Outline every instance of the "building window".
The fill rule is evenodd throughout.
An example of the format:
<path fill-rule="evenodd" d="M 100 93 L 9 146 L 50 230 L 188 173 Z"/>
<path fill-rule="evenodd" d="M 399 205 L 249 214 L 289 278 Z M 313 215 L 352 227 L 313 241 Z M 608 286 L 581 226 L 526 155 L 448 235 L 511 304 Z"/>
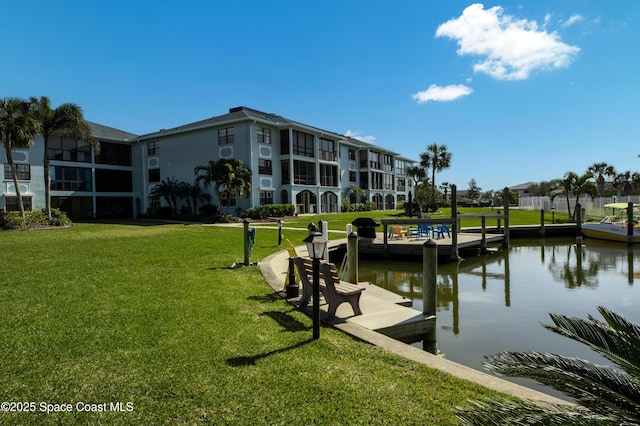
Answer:
<path fill-rule="evenodd" d="M 262 205 L 273 204 L 273 191 L 260 191 L 260 205 Z"/>
<path fill-rule="evenodd" d="M 13 164 L 16 168 L 17 172 L 18 180 L 30 180 L 30 164 Z M 4 168 L 4 175 L 7 180 L 13 179 L 13 174 L 11 168 L 9 164 L 5 163 Z"/>
<path fill-rule="evenodd" d="M 360 172 L 360 187 L 363 189 L 369 189 L 368 172 Z"/>
<path fill-rule="evenodd" d="M 405 183 L 406 185 L 406 180 L 403 178 L 398 178 L 397 181 L 397 191 L 404 191 L 406 190 Z"/>
<path fill-rule="evenodd" d="M 337 156 L 336 153 L 336 141 L 319 138 L 319 159 L 327 161 L 336 161 Z"/>
<path fill-rule="evenodd" d="M 149 156 L 155 156 L 159 155 L 159 142 L 157 141 L 153 141 L 155 142 L 149 142 L 147 147 Z"/>
<path fill-rule="evenodd" d="M 372 169 L 381 170 L 381 154 L 376 152 L 370 152 L 369 155 L 369 167 Z"/>
<path fill-rule="evenodd" d="M 91 169 L 87 168 L 70 167 L 62 166 L 51 166 L 51 190 L 66 191 L 92 191 L 92 176 Z"/>
<path fill-rule="evenodd" d="M 51 160 L 81 162 L 87 163 L 91 162 L 91 146 L 86 142 L 74 139 L 57 136 L 52 136 L 49 141 L 48 151 Z"/>
<path fill-rule="evenodd" d="M 383 189 L 383 174 L 381 173 L 372 172 L 371 174 L 371 178 L 370 189 Z"/>
<path fill-rule="evenodd" d="M 293 133 L 293 155 L 299 155 L 314 158 L 314 136 L 310 134 L 305 133 L 294 130 Z"/>
<path fill-rule="evenodd" d="M 315 164 L 310 162 L 294 160 L 293 164 L 294 176 L 293 184 L 310 185 L 316 185 L 315 174 Z"/>
<path fill-rule="evenodd" d="M 391 155 L 385 155 L 383 156 L 384 164 L 384 171 L 391 172 L 393 171 L 393 164 L 394 166 L 393 156 Z"/>
<path fill-rule="evenodd" d="M 289 134 L 289 129 L 284 129 L 280 131 L 280 135 L 281 155 L 284 155 L 289 154 L 289 141 L 290 143 Z"/>
<path fill-rule="evenodd" d="M 258 143 L 271 144 L 271 130 L 267 128 L 259 127 L 257 129 L 257 139 Z"/>
<path fill-rule="evenodd" d="M 231 207 L 235 207 L 236 205 L 236 195 L 235 193 L 231 193 L 229 198 L 227 198 L 228 196 L 227 192 L 223 192 L 222 194 L 221 192 L 221 199 L 220 201 L 222 206 L 227 207 L 227 206 Z"/>
<path fill-rule="evenodd" d="M 259 174 L 268 175 L 272 175 L 272 161 L 270 160 L 264 159 L 260 159 L 259 158 L 258 163 Z"/>
<path fill-rule="evenodd" d="M 334 166 L 326 164 L 320 164 L 320 184 L 323 186 L 327 186 L 338 187 L 338 171 L 337 166 Z"/>
<path fill-rule="evenodd" d="M 218 129 L 218 141 L 220 145 L 225 144 L 230 144 L 234 142 L 234 129 L 235 128 L 231 127 L 230 128 Z"/>
<path fill-rule="evenodd" d="M 99 168 L 95 170 L 95 188 L 96 192 L 132 192 L 132 171 L 128 170 L 122 170 L 100 169 Z"/>
<path fill-rule="evenodd" d="M 396 169 L 396 174 L 405 175 L 406 173 L 406 162 L 401 160 L 397 160 L 395 165 Z"/>
<path fill-rule="evenodd" d="M 19 211 L 18 200 L 17 196 L 5 196 L 5 205 L 6 211 Z M 32 210 L 32 196 L 22 196 L 23 206 L 25 210 Z"/>
<path fill-rule="evenodd" d="M 160 169 L 158 168 L 154 168 L 156 169 L 149 169 L 148 172 L 148 182 L 153 183 L 162 181 L 161 180 L 160 173 Z"/>
<path fill-rule="evenodd" d="M 357 172 L 353 171 L 349 171 L 349 182 L 353 183 L 357 182 Z"/>
<path fill-rule="evenodd" d="M 384 178 L 383 176 L 384 182 L 384 189 L 387 190 L 393 190 L 394 188 L 394 179 L 393 175 L 389 174 L 384 174 Z"/>
<path fill-rule="evenodd" d="M 356 154 L 354 149 L 349 149 L 348 152 L 348 156 L 350 161 L 355 161 L 356 159 Z"/>
<path fill-rule="evenodd" d="M 101 142 L 99 154 L 95 156 L 95 162 L 98 164 L 125 166 L 131 166 L 131 146 L 129 145 L 106 142 Z"/>
<path fill-rule="evenodd" d="M 291 182 L 290 177 L 289 161 L 287 160 L 282 160 L 281 163 L 281 176 L 282 184 L 288 184 Z"/>

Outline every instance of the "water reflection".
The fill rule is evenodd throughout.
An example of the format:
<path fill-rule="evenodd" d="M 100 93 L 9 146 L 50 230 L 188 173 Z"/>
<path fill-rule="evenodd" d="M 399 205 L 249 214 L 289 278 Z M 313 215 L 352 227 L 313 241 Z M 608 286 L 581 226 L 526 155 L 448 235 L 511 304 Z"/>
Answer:
<path fill-rule="evenodd" d="M 640 322 L 640 288 L 633 282 L 640 277 L 640 261 L 637 250 L 626 245 L 587 239 L 581 247 L 576 246 L 573 239 L 542 239 L 538 240 L 514 240 L 510 249 L 497 251 L 481 256 L 470 255 L 461 263 L 439 264 L 437 280 L 437 332 L 434 342 L 422 341 L 418 335 L 414 344 L 432 352 L 436 351 L 449 359 L 481 370 L 484 356 L 505 350 L 513 351 L 532 350 L 577 356 L 601 364 L 608 362 L 581 344 L 554 334 L 543 328 L 540 323 L 548 323 L 550 312 L 585 318 L 588 314 L 597 314 L 596 307 L 602 305 L 636 322 Z M 413 300 L 415 309 L 422 310 L 422 262 L 418 261 L 360 261 L 359 279 L 373 282 Z"/>

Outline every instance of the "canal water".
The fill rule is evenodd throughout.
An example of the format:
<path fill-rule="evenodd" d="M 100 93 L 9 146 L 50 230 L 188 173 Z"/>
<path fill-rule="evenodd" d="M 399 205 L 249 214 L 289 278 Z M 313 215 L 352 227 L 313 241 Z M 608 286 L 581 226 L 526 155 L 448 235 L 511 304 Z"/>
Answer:
<path fill-rule="evenodd" d="M 600 305 L 625 316 L 633 322 L 640 323 L 640 248 L 634 249 L 622 244 L 586 239 L 580 249 L 575 244 L 575 239 L 546 239 L 537 240 L 513 240 L 510 249 L 501 249 L 485 255 L 467 254 L 466 259 L 459 263 L 439 264 L 437 280 L 437 320 L 435 345 L 422 340 L 422 336 L 416 336 L 408 342 L 452 361 L 480 370 L 486 371 L 483 365 L 484 357 L 502 351 L 540 351 L 582 358 L 594 363 L 612 365 L 609 361 L 582 344 L 542 328 L 541 323 L 551 323 L 549 313 L 555 313 L 587 319 L 588 314 L 602 320 L 596 308 Z M 396 293 L 412 299 L 414 308 L 422 311 L 422 261 L 418 259 L 414 261 L 360 261 L 359 280 L 372 282 Z M 512 381 L 558 396 L 562 395 L 531 380 L 507 378 Z"/>

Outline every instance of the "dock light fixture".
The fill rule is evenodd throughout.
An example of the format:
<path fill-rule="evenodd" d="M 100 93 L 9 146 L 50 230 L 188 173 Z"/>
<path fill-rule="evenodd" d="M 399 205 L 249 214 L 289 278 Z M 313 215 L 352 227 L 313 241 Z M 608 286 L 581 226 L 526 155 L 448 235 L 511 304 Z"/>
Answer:
<path fill-rule="evenodd" d="M 320 232 L 314 232 L 303 240 L 307 246 L 308 252 L 313 261 L 313 275 L 312 279 L 313 285 L 313 305 L 312 309 L 313 329 L 313 340 L 319 339 L 320 335 L 320 317 L 319 300 L 320 294 L 319 275 L 319 267 L 320 261 L 325 251 L 326 246 L 328 242 Z"/>

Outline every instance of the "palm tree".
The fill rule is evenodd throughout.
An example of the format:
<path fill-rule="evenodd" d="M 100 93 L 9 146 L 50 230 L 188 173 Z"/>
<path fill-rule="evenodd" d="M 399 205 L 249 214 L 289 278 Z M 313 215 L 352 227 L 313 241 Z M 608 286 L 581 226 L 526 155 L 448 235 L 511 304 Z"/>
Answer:
<path fill-rule="evenodd" d="M 173 177 L 171 178 L 166 178 L 157 185 L 152 191 L 151 195 L 164 198 L 167 203 L 172 210 L 177 214 L 177 197 L 180 191 L 180 184 L 178 180 Z"/>
<path fill-rule="evenodd" d="M 569 218 L 575 219 L 575 210 L 572 212 L 570 204 L 570 195 L 574 194 L 576 198 L 574 203 L 577 205 L 580 196 L 584 194 L 594 195 L 596 190 L 594 183 L 590 180 L 594 177 L 591 173 L 586 173 L 580 176 L 573 172 L 566 172 L 563 179 L 557 179 L 551 182 L 552 186 L 552 191 L 560 190 L 551 194 L 551 201 L 558 195 L 564 195 L 566 198 Z"/>
<path fill-rule="evenodd" d="M 605 176 L 610 177 L 615 176 L 615 171 L 614 167 L 604 162 L 599 163 L 595 163 L 588 168 L 587 172 L 593 174 L 591 175 L 597 176 L 596 181 L 598 192 L 598 196 L 603 197 L 604 195 L 605 180 Z"/>
<path fill-rule="evenodd" d="M 49 149 L 49 139 L 54 135 L 58 135 L 78 139 L 90 143 L 93 147 L 96 154 L 99 153 L 100 146 L 98 141 L 93 136 L 92 131 L 88 124 L 84 119 L 81 108 L 75 104 L 71 103 L 62 104 L 55 109 L 51 108 L 49 97 L 42 96 L 38 103 L 38 117 L 44 142 L 44 159 L 43 163 L 44 171 L 45 195 L 45 204 L 46 210 L 49 220 L 51 220 L 51 183 Z"/>
<path fill-rule="evenodd" d="M 427 151 L 420 154 L 421 162 L 420 160 L 420 165 L 426 169 L 431 169 L 431 185 L 432 207 L 435 207 L 436 193 L 435 174 L 450 167 L 451 163 L 452 154 L 447 151 L 447 145 L 442 145 L 432 144 L 427 147 Z"/>
<path fill-rule="evenodd" d="M 589 411 L 577 407 L 545 408 L 531 404 L 520 405 L 512 401 L 503 400 L 478 403 L 470 410 L 458 408 L 455 414 L 467 424 L 545 424 L 562 425 L 585 424 L 637 424 L 640 420 L 640 324 L 630 322 L 625 318 L 601 306 L 597 308 L 605 322 L 589 316 L 588 320 L 554 314 L 550 314 L 553 325 L 543 324 L 549 330 L 587 345 L 617 365 L 619 369 L 608 366 L 595 365 L 577 358 L 537 352 L 504 352 L 487 357 L 486 366 L 498 374 L 510 376 L 531 378 L 550 386 L 574 398 Z"/>
<path fill-rule="evenodd" d="M 201 201 L 210 201 L 211 195 L 207 193 L 202 191 L 202 187 L 200 185 L 197 181 L 193 184 L 190 184 L 186 182 L 179 183 L 179 194 L 181 197 L 186 199 L 187 205 L 189 209 L 191 214 L 195 216 L 198 210 L 198 203 Z"/>
<path fill-rule="evenodd" d="M 237 194 L 243 197 L 248 197 L 251 192 L 251 171 L 243 165 L 242 160 L 228 159 L 220 159 L 216 161 L 211 160 L 205 165 L 196 166 L 194 170 L 196 177 L 196 182 L 203 182 L 204 187 L 208 189 L 213 184 L 219 201 L 223 201 L 222 194 L 226 194 L 226 214 L 229 214 L 230 201 L 232 194 Z"/>
<path fill-rule="evenodd" d="M 565 195 L 568 211 L 568 216 L 573 217 L 570 204 L 570 197 L 572 185 L 574 180 L 578 176 L 573 172 L 566 172 L 563 179 L 555 179 L 550 182 L 551 186 L 550 190 L 551 192 L 551 201 L 553 201 L 557 196 L 561 195 Z"/>
<path fill-rule="evenodd" d="M 40 130 L 40 127 L 36 117 L 35 109 L 37 101 L 32 97 L 29 102 L 18 98 L 5 98 L 0 101 L 0 140 L 4 146 L 7 160 L 12 173 L 20 214 L 23 219 L 25 216 L 24 207 L 18 179 L 18 172 L 13 160 L 12 154 L 12 150 L 29 147 Z"/>

